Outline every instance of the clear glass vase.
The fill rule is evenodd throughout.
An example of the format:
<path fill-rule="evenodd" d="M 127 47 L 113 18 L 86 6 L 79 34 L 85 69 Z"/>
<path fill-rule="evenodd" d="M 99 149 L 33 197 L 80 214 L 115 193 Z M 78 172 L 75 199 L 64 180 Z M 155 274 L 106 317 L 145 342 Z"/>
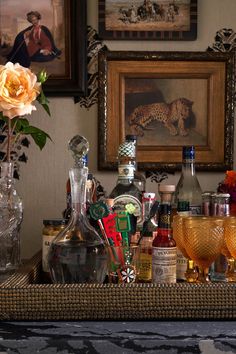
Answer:
<path fill-rule="evenodd" d="M 87 141 L 84 137 L 76 136 L 73 141 L 69 144 L 69 148 L 77 155 L 81 156 L 81 163 L 77 162 L 77 167 L 71 168 L 69 172 L 70 177 L 72 206 L 72 211 L 70 219 L 65 229 L 59 233 L 52 243 L 49 250 L 48 260 L 51 278 L 54 283 L 103 283 L 107 273 L 107 252 L 103 241 L 97 232 L 90 224 L 86 215 L 86 183 L 88 172 L 88 168 L 83 165 L 82 158 L 88 151 L 88 145 Z M 86 144 L 87 148 L 83 148 Z"/>
<path fill-rule="evenodd" d="M 15 181 L 13 177 L 14 167 L 14 162 L 2 162 L 1 165 L 0 192 L 0 278 L 2 279 L 5 275 L 14 271 L 19 267 L 20 263 L 20 226 L 22 221 L 23 215 L 23 206 L 22 201 L 17 192 L 15 186 Z"/>

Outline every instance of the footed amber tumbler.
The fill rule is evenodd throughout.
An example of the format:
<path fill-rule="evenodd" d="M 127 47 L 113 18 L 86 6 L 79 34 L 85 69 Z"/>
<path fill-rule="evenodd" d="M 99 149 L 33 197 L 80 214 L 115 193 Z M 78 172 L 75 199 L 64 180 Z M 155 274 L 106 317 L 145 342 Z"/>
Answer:
<path fill-rule="evenodd" d="M 183 219 L 183 233 L 185 244 L 185 248 L 187 253 L 190 257 L 199 267 L 199 271 L 198 282 L 210 282 L 209 275 L 208 276 L 210 266 L 220 254 L 222 249 L 224 238 L 224 217 L 197 216 L 191 216 Z"/>
<path fill-rule="evenodd" d="M 176 242 L 177 246 L 182 253 L 184 257 L 188 259 L 186 268 L 185 277 L 187 282 L 196 282 L 198 275 L 197 267 L 194 264 L 187 252 L 185 247 L 185 243 L 183 233 L 183 219 L 187 217 L 187 215 L 175 215 L 173 218 L 173 224 L 172 222 L 173 232 L 173 237 Z"/>
<path fill-rule="evenodd" d="M 233 217 L 229 217 L 225 218 L 224 223 L 224 244 L 222 249 L 222 253 L 226 256 L 228 264 L 228 268 L 226 273 L 226 277 L 227 281 L 232 282 L 236 282 L 236 217 L 231 216 Z"/>

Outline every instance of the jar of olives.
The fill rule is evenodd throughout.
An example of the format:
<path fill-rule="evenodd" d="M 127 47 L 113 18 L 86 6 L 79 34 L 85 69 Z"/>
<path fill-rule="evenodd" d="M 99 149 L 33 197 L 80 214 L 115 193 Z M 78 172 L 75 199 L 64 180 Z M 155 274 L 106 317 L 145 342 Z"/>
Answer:
<path fill-rule="evenodd" d="M 59 232 L 65 228 L 65 220 L 63 219 L 53 219 L 49 220 L 43 220 L 43 224 L 44 226 L 42 232 L 42 266 L 43 272 L 47 273 L 47 274 L 50 278 L 49 272 L 49 268 L 47 259 L 50 246 L 55 237 L 57 236 Z"/>

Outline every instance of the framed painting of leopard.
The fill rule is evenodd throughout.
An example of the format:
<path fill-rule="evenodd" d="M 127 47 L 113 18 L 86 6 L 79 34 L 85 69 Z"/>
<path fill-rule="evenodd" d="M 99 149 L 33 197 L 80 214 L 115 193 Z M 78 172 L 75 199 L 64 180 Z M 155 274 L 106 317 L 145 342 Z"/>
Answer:
<path fill-rule="evenodd" d="M 154 170 L 161 169 L 170 172 L 180 169 L 182 158 L 181 154 L 183 145 L 195 145 L 197 150 L 196 166 L 198 170 L 212 170 L 219 171 L 232 168 L 233 164 L 234 84 L 233 68 L 234 58 L 233 53 L 191 52 L 152 52 L 110 51 L 105 49 L 99 53 L 99 71 L 98 85 L 99 89 L 98 98 L 99 102 L 98 119 L 98 168 L 112 170 L 117 168 L 117 149 L 128 133 L 138 136 L 138 145 L 137 156 L 140 170 Z"/>

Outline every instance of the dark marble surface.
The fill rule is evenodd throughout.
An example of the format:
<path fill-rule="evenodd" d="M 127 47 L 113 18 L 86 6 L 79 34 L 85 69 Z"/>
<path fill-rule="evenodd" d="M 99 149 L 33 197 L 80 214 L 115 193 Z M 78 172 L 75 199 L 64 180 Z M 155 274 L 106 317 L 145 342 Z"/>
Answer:
<path fill-rule="evenodd" d="M 198 321 L 180 322 L 182 321 L 169 321 L 111 322 L 79 321 L 77 322 L 0 322 L 0 354 L 7 353 L 19 353 L 24 354 L 43 353 L 47 354 L 56 353 L 65 354 L 78 353 L 87 354 L 85 353 L 120 354 L 144 353 L 153 354 L 157 353 L 164 354 L 181 353 L 186 354 L 190 353 L 217 354 L 228 353 L 226 354 L 236 353 L 236 322 L 224 321 L 220 322 Z"/>

